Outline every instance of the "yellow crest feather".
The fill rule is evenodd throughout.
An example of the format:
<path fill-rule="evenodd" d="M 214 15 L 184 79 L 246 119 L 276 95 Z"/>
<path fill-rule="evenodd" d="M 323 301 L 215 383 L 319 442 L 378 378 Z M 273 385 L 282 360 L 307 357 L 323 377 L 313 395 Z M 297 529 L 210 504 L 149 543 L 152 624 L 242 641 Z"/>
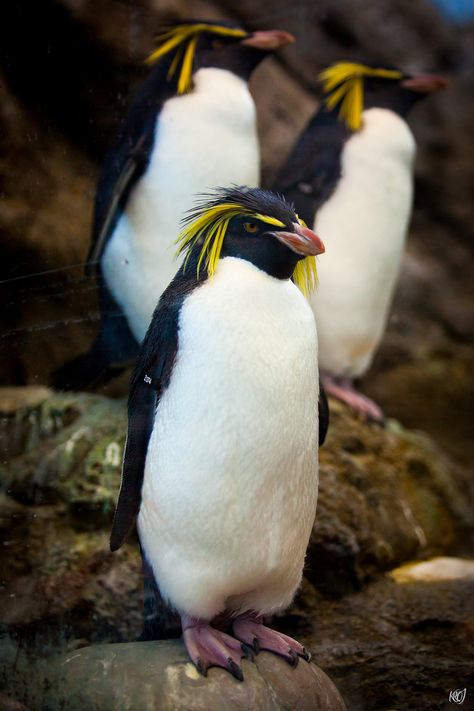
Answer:
<path fill-rule="evenodd" d="M 319 79 L 323 84 L 323 92 L 328 95 L 325 99 L 326 106 L 331 110 L 340 103 L 339 116 L 349 129 L 353 131 L 359 130 L 361 126 L 364 103 L 364 92 L 363 83 L 364 77 L 376 77 L 396 80 L 402 78 L 403 74 L 399 71 L 380 68 L 373 68 L 359 63 L 347 62 L 340 62 L 329 67 L 319 74 Z"/>
<path fill-rule="evenodd" d="M 241 29 L 205 23 L 187 24 L 183 23 L 165 31 L 157 37 L 157 47 L 146 60 L 147 65 L 153 64 L 172 51 L 176 51 L 167 74 L 167 79 L 170 80 L 177 72 L 179 67 L 179 75 L 177 85 L 177 94 L 184 94 L 190 91 L 194 58 L 199 35 L 205 32 L 219 36 L 241 38 L 247 37 L 248 33 Z"/>
<path fill-rule="evenodd" d="M 255 212 L 238 203 L 221 203 L 205 209 L 182 230 L 175 242 L 178 246 L 176 257 L 186 252 L 185 267 L 193 247 L 202 239 L 201 248 L 197 264 L 197 276 L 199 276 L 202 266 L 211 278 L 214 273 L 220 257 L 224 240 L 230 221 L 235 217 L 244 215 L 277 227 L 285 227 L 284 223 L 274 217 Z M 317 284 L 316 257 L 307 257 L 298 262 L 292 276 L 294 282 L 307 297 Z M 298 218 L 300 224 L 305 225 L 303 221 Z"/>

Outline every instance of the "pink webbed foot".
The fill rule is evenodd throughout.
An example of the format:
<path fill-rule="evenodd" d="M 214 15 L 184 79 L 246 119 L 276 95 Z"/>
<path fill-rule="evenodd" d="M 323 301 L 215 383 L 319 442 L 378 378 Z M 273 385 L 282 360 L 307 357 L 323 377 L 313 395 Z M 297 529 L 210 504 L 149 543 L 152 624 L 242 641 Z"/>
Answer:
<path fill-rule="evenodd" d="M 322 374 L 321 378 L 326 394 L 331 396 L 339 400 L 347 405 L 352 409 L 361 414 L 365 419 L 383 424 L 385 420 L 384 415 L 380 407 L 372 400 L 356 390 L 353 386 L 352 381 L 348 378 L 335 378 L 327 374 Z"/>
<path fill-rule="evenodd" d="M 262 618 L 254 614 L 245 614 L 238 617 L 233 624 L 233 631 L 236 638 L 253 648 L 256 654 L 262 650 L 273 652 L 281 656 L 292 666 L 296 666 L 300 656 L 309 662 L 311 658 L 310 654 L 299 642 L 288 636 L 280 632 L 271 629 L 263 625 Z"/>
<path fill-rule="evenodd" d="M 238 681 L 243 681 L 243 675 L 240 663 L 242 657 L 253 658 L 251 651 L 245 648 L 240 641 L 225 633 L 212 627 L 209 623 L 183 614 L 181 619 L 184 641 L 188 654 L 200 673 L 207 677 L 207 670 L 214 665 L 228 670 Z"/>

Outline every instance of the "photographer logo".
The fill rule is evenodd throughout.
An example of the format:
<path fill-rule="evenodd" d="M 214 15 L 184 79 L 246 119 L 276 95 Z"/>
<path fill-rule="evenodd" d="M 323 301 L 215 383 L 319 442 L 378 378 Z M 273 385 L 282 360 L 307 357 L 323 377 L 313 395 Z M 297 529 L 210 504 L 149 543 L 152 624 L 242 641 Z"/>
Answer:
<path fill-rule="evenodd" d="M 451 691 L 450 690 L 449 697 L 449 702 L 452 703 L 459 704 L 463 704 L 464 701 L 466 697 L 466 693 L 467 689 L 465 688 L 463 689 L 459 689 Z"/>

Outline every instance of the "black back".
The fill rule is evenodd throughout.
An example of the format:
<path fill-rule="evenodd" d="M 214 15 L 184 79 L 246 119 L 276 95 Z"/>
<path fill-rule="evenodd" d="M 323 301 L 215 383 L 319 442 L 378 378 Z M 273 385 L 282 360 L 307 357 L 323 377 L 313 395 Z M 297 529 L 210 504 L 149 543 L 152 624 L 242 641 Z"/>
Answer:
<path fill-rule="evenodd" d="M 152 69 L 148 78 L 137 93 L 106 157 L 98 182 L 94 211 L 92 238 L 86 273 L 91 274 L 96 270 L 106 244 L 114 229 L 134 186 L 146 170 L 153 145 L 157 118 L 165 101 L 176 94 L 176 80 L 166 80 L 171 59 L 165 58 Z"/>
<path fill-rule="evenodd" d="M 286 162 L 277 175 L 271 189 L 284 195 L 286 199 L 294 203 L 297 213 L 308 225 L 312 226 L 316 212 L 320 207 L 332 194 L 339 180 L 341 173 L 341 156 L 346 140 L 353 134 L 338 119 L 337 110 L 329 111 L 322 105 L 310 121 L 297 141 Z"/>
<path fill-rule="evenodd" d="M 279 172 L 272 186 L 272 190 L 283 193 L 287 199 L 293 202 L 299 215 L 312 227 L 316 212 L 329 198 L 335 189 L 341 175 L 342 153 L 346 141 L 351 137 L 352 133 L 338 117 L 340 105 L 329 111 L 323 102 L 319 109 L 301 134 L 284 165 Z M 404 88 L 398 80 L 390 80 L 367 76 L 364 80 L 364 109 L 381 108 L 390 110 L 402 117 L 406 116 L 413 106 L 427 94 Z"/>

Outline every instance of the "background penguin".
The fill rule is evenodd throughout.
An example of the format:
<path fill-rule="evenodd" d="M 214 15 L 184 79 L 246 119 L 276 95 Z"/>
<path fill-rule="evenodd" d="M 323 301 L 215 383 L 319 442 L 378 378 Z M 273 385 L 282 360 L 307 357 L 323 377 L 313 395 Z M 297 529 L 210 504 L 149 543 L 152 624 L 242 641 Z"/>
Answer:
<path fill-rule="evenodd" d="M 307 291 L 315 285 L 315 256 L 325 250 L 315 233 L 301 225 L 291 206 L 273 194 L 259 189 L 233 188 L 220 191 L 191 212 L 179 240 L 180 252 L 187 255 L 176 277 L 161 298 L 143 344 L 130 390 L 128 433 L 119 498 L 111 536 L 111 550 L 119 549 L 137 517 L 140 543 L 162 596 L 179 612 L 187 651 L 199 670 L 205 674 L 209 666 L 223 666 L 241 680 L 242 644 L 276 652 L 293 664 L 308 654 L 297 641 L 263 626 L 262 616 L 288 606 L 300 584 L 306 548 L 314 519 L 317 495 L 318 396 L 317 337 L 312 310 L 297 285 Z M 223 613 L 231 623 L 232 634 L 224 633 L 210 624 Z"/>
<path fill-rule="evenodd" d="M 404 117 L 421 97 L 445 87 L 447 81 L 435 75 L 409 76 L 398 70 L 341 62 L 323 71 L 321 77 L 326 99 L 299 139 L 273 185 L 273 189 L 281 192 L 294 203 L 299 215 L 323 236 L 328 250 L 321 268 L 317 298 L 312 300 L 318 326 L 321 378 L 327 393 L 341 400 L 371 419 L 383 420 L 382 412 L 375 403 L 355 390 L 351 382 L 366 373 L 383 334 L 398 272 L 412 207 L 413 164 L 416 145 Z"/>
<path fill-rule="evenodd" d="M 59 389 L 79 389 L 94 385 L 109 375 L 111 366 L 125 364 L 135 358 L 150 321 L 155 303 L 176 272 L 170 237 L 179 232 L 179 221 L 194 195 L 215 185 L 238 183 L 258 185 L 260 164 L 254 103 L 247 86 L 251 72 L 268 53 L 294 40 L 290 34 L 278 30 L 248 32 L 239 27 L 195 20 L 167 27 L 157 39 L 157 48 L 148 59 L 153 68 L 148 79 L 136 96 L 103 166 L 96 195 L 92 242 L 88 260 L 87 274 L 96 273 L 100 279 L 101 324 L 99 333 L 89 352 L 68 363 L 53 374 L 52 386 Z"/>

